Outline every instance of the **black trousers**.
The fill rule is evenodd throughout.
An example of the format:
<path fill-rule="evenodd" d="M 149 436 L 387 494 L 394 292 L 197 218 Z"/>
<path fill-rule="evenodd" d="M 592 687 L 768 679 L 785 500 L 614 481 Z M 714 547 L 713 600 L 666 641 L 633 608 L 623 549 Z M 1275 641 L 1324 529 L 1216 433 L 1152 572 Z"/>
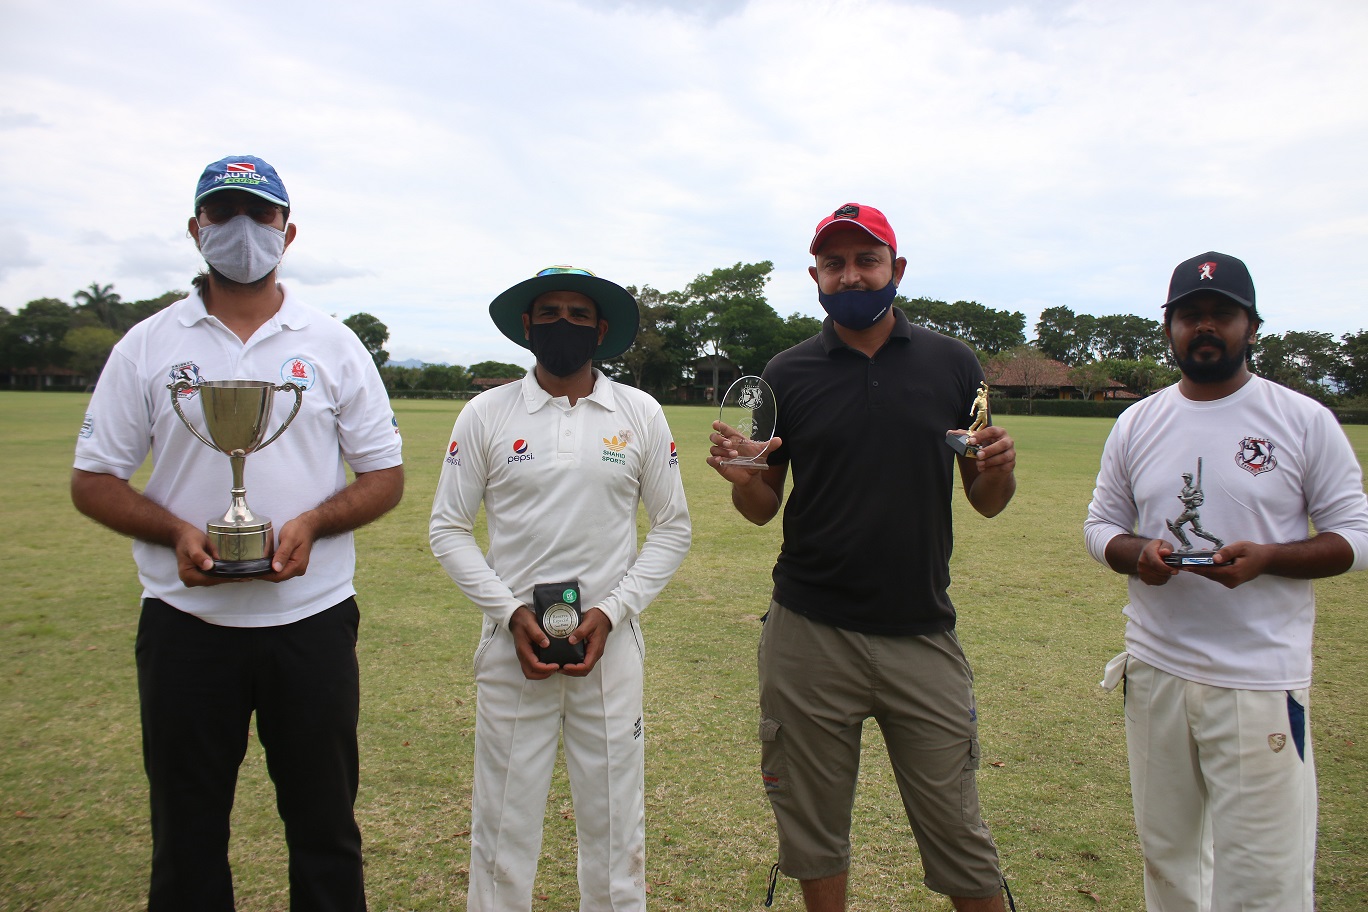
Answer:
<path fill-rule="evenodd" d="M 231 912 L 235 906 L 228 857 L 229 823 L 239 768 L 247 749 L 250 718 L 253 712 L 285 830 L 289 856 L 290 909 L 294 912 L 361 912 L 365 909 L 360 834 L 353 812 L 358 783 L 359 674 L 355 648 L 360 613 L 354 598 L 293 624 L 255 629 L 212 625 L 156 599 L 144 599 L 136 643 L 145 771 L 150 785 L 153 852 L 148 912 Z"/>

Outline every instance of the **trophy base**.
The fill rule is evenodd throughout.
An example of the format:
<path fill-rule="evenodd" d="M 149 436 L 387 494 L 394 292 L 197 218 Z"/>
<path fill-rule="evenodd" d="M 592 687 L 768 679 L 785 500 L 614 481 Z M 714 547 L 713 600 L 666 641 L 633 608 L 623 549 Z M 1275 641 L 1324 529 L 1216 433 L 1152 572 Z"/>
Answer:
<path fill-rule="evenodd" d="M 211 570 L 205 571 L 206 575 L 227 578 L 246 578 L 264 575 L 272 571 L 272 558 L 262 558 L 260 559 L 233 561 L 215 561 Z"/>
<path fill-rule="evenodd" d="M 958 455 L 969 457 L 975 457 L 979 450 L 979 446 L 968 444 L 969 435 L 949 433 L 946 434 L 946 444 L 952 448 Z"/>
<path fill-rule="evenodd" d="M 1197 566 L 1215 566 L 1214 555 L 1218 552 L 1211 550 L 1197 551 L 1173 552 L 1163 559 L 1166 565 L 1179 568 Z"/>
<path fill-rule="evenodd" d="M 739 466 L 764 470 L 769 468 L 767 461 L 762 457 L 757 458 L 753 457 L 738 457 L 734 458 L 721 460 L 719 464 L 725 466 Z"/>

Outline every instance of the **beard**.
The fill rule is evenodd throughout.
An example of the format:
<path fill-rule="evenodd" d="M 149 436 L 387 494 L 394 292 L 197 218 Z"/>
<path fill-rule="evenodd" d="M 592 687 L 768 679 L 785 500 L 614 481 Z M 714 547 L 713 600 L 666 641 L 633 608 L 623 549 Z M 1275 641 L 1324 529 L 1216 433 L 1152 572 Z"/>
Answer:
<path fill-rule="evenodd" d="M 1242 343 L 1235 352 L 1230 352 L 1222 339 L 1213 335 L 1201 335 L 1192 339 L 1188 346 L 1186 357 L 1180 357 L 1175 347 L 1171 344 L 1171 349 L 1175 361 L 1184 376 L 1197 383 L 1217 383 L 1232 379 L 1245 362 L 1248 352 L 1248 343 Z M 1198 360 L 1193 353 L 1195 349 L 1204 345 L 1209 345 L 1220 351 L 1220 357 L 1214 360 Z"/>

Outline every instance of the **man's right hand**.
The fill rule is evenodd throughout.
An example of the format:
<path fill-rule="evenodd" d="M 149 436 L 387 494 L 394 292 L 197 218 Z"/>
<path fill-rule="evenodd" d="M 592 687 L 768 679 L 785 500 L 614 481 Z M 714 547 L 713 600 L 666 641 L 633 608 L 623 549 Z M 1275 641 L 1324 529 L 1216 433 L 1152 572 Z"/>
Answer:
<path fill-rule="evenodd" d="M 527 606 L 520 606 L 509 620 L 508 626 L 513 638 L 517 657 L 524 675 L 528 680 L 543 680 L 556 673 L 561 667 L 557 664 L 542 663 L 537 657 L 536 648 L 547 648 L 551 642 L 536 620 L 535 614 Z"/>
<path fill-rule="evenodd" d="M 211 570 L 215 559 L 208 539 L 203 530 L 188 523 L 183 523 L 177 528 L 174 538 L 174 546 L 177 562 L 179 578 L 186 587 L 197 587 L 212 586 L 241 581 L 246 578 L 228 578 L 208 575 L 206 571 Z"/>
<path fill-rule="evenodd" d="M 1155 586 L 1164 585 L 1181 571 L 1163 562 L 1164 558 L 1173 553 L 1173 545 L 1161 539 L 1154 539 L 1145 544 L 1139 555 L 1136 565 L 1136 572 L 1145 584 Z"/>

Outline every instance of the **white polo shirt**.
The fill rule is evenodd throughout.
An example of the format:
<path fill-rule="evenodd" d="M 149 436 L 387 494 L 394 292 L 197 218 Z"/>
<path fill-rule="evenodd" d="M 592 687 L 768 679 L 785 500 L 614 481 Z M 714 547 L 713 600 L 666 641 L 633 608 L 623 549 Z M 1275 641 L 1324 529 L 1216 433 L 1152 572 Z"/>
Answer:
<path fill-rule="evenodd" d="M 246 458 L 244 482 L 251 511 L 272 520 L 277 538 L 284 523 L 321 503 L 346 485 L 346 466 L 362 473 L 401 465 L 401 437 L 383 385 L 369 354 L 350 328 L 321 311 L 302 305 L 287 290 L 280 310 L 245 343 L 215 317 L 209 315 L 198 292 L 134 326 L 115 347 L 100 378 L 77 442 L 75 468 L 129 479 L 151 451 L 154 466 L 144 494 L 199 528 L 222 517 L 229 505 L 232 477 L 229 457 L 195 438 L 174 411 L 168 385 L 182 378 L 192 381 L 242 379 L 296 383 L 305 388 L 299 413 L 278 440 Z M 217 625 L 244 627 L 283 625 L 313 615 L 353 595 L 355 552 L 351 533 L 315 541 L 307 574 L 278 584 L 254 580 L 219 586 L 186 588 L 179 580 L 174 549 L 136 540 L 133 549 L 144 593 Z M 180 398 L 181 409 L 207 437 L 199 395 L 193 390 Z M 295 400 L 291 393 L 276 392 L 269 434 L 288 416 Z"/>
<path fill-rule="evenodd" d="M 579 579 L 583 606 L 600 608 L 615 625 L 639 614 L 664 587 L 689 550 L 691 527 L 673 439 L 659 404 L 644 392 L 610 381 L 596 369 L 594 391 L 571 406 L 566 397 L 552 398 L 529 373 L 522 379 L 476 396 L 457 416 L 436 492 L 430 528 L 432 552 L 459 587 L 493 621 L 503 628 L 519 605 L 531 605 L 533 585 Z M 472 531 L 483 498 L 488 521 L 489 552 L 482 555 Z M 636 513 L 638 500 L 645 509 L 650 529 L 638 555 Z"/>

